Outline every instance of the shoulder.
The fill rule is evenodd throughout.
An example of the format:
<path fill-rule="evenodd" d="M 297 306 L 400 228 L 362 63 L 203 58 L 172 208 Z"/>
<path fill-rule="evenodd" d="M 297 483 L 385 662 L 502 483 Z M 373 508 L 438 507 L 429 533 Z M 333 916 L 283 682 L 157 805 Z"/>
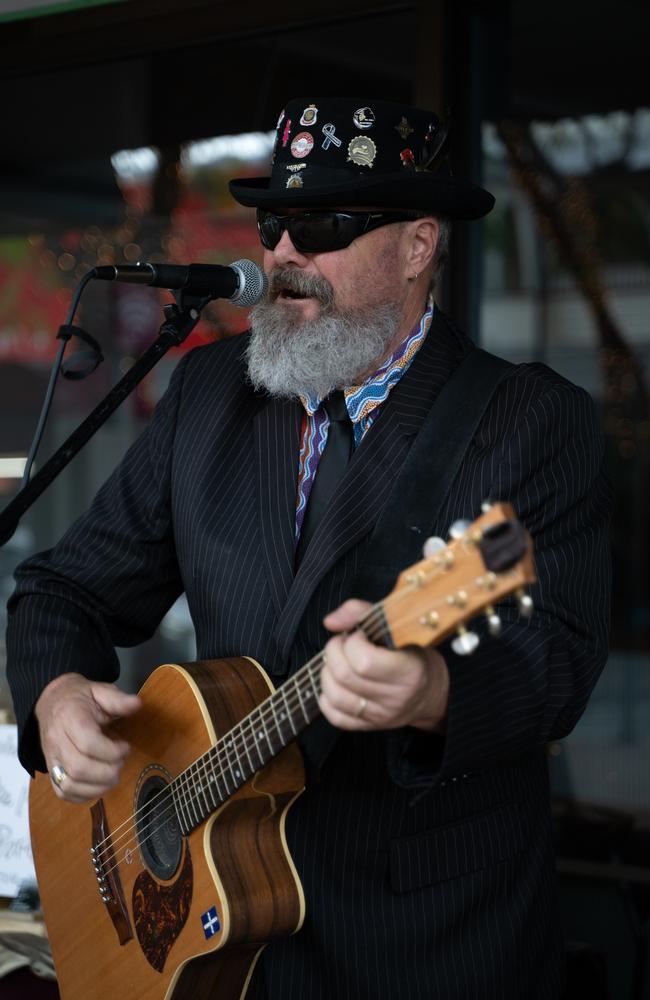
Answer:
<path fill-rule="evenodd" d="M 500 408 L 511 422 L 516 414 L 521 420 L 536 412 L 561 415 L 588 413 L 595 416 L 595 407 L 593 399 L 587 391 L 546 365 L 538 362 L 515 364 L 506 362 L 507 368 L 505 375 L 498 387 L 490 409 Z"/>
<path fill-rule="evenodd" d="M 571 456 L 584 456 L 595 469 L 601 463 L 604 448 L 600 416 L 589 393 L 544 364 L 534 362 L 508 366 L 486 409 L 473 443 L 474 449 L 480 454 L 491 454 L 493 462 L 505 461 L 518 464 L 541 463 Z"/>
<path fill-rule="evenodd" d="M 184 380 L 198 381 L 217 378 L 221 380 L 239 377 L 243 381 L 245 377 L 245 356 L 249 338 L 249 332 L 227 337 L 211 344 L 195 348 L 189 352 L 183 360 L 185 369 L 183 376 Z"/>
<path fill-rule="evenodd" d="M 212 344 L 194 348 L 178 364 L 172 376 L 169 393 L 176 400 L 180 413 L 188 409 L 192 410 L 206 406 L 214 409 L 220 401 L 231 406 L 236 397 L 252 398 L 253 390 L 247 379 L 245 356 L 249 335 L 245 333 L 222 339 Z"/>

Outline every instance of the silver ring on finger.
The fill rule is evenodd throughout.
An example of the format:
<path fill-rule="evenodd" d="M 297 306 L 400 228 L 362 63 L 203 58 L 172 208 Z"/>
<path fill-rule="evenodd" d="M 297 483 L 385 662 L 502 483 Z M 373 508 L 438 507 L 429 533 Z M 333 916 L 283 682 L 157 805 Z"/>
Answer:
<path fill-rule="evenodd" d="M 367 699 L 361 696 L 359 703 L 356 713 L 355 713 L 357 718 L 363 718 L 363 714 L 367 706 Z"/>
<path fill-rule="evenodd" d="M 59 764 L 54 764 L 51 770 L 50 775 L 52 781 L 60 790 L 67 777 L 67 774 L 63 766 Z"/>

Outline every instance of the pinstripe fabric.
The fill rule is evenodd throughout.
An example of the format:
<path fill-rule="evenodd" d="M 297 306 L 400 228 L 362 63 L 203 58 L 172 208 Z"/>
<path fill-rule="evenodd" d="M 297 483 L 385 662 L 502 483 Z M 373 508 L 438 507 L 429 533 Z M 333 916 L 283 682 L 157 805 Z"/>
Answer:
<path fill-rule="evenodd" d="M 404 731 L 338 737 L 324 721 L 311 728 L 304 743 L 310 767 L 308 789 L 288 816 L 287 834 L 308 899 L 308 916 L 301 934 L 268 947 L 252 994 L 275 1000 L 369 998 L 552 998 L 561 994 L 561 943 L 557 926 L 544 743 L 567 733 L 578 718 L 604 661 L 609 568 L 605 543 L 610 495 L 601 470 L 601 446 L 592 404 L 587 395 L 541 365 L 519 366 L 500 386 L 461 466 L 436 530 L 442 533 L 457 516 L 475 516 L 486 495 L 512 502 L 535 539 L 539 582 L 533 595 L 538 609 L 530 622 L 520 622 L 510 602 L 501 609 L 505 630 L 500 642 L 487 637 L 473 658 L 458 659 L 446 649 L 452 683 L 446 737 Z M 241 374 L 242 341 L 231 341 L 192 353 L 180 363 L 154 419 L 85 515 L 54 550 L 24 563 L 11 604 L 9 674 L 21 727 L 21 759 L 29 768 L 42 764 L 30 709 L 45 682 L 67 669 L 110 679 L 117 669 L 111 644 L 131 644 L 146 637 L 183 587 L 187 592 L 201 658 L 246 653 L 259 659 L 279 680 L 324 644 L 323 614 L 346 597 L 367 549 L 368 537 L 413 439 L 435 396 L 467 348 L 467 341 L 438 313 L 426 342 L 349 463 L 337 496 L 318 527 L 294 579 L 293 548 L 300 405 L 271 402 L 252 393 Z"/>

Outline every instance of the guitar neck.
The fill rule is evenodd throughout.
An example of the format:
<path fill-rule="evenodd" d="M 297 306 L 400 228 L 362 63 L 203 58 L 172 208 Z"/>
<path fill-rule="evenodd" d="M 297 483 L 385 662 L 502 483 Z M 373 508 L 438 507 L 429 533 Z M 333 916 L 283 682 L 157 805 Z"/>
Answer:
<path fill-rule="evenodd" d="M 170 786 L 181 830 L 185 836 L 198 826 L 321 714 L 318 702 L 321 691 L 320 677 L 324 658 L 322 651 L 236 725 L 208 751 L 174 779 Z M 373 607 L 358 625 L 375 644 L 391 645 L 390 632 L 386 623 L 382 602 Z"/>

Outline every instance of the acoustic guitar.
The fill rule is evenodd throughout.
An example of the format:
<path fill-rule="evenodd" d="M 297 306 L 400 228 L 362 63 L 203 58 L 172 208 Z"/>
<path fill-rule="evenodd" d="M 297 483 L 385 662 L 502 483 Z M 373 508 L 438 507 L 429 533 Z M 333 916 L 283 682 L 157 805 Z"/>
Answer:
<path fill-rule="evenodd" d="M 284 835 L 286 812 L 304 788 L 304 768 L 295 737 L 318 716 L 322 655 L 318 655 L 276 690 L 260 665 L 246 657 L 160 666 L 140 690 L 143 706 L 136 717 L 116 722 L 110 730 L 131 743 L 132 750 L 122 769 L 120 785 L 90 805 L 72 805 L 54 796 L 48 775 L 39 774 L 30 785 L 30 817 L 34 860 L 62 1000 L 158 1000 L 244 997 L 258 956 L 268 940 L 300 930 L 307 905 Z M 438 540 L 433 553 L 401 574 L 391 594 L 368 612 L 358 626 L 374 642 L 395 648 L 436 643 L 457 633 L 452 644 L 458 653 L 471 652 L 479 640 L 465 622 L 483 610 L 493 633 L 500 627 L 493 603 L 515 591 L 524 614 L 533 606 L 522 588 L 535 581 L 531 541 L 508 505 L 496 504 L 471 525 L 461 523 L 448 546 Z"/>

